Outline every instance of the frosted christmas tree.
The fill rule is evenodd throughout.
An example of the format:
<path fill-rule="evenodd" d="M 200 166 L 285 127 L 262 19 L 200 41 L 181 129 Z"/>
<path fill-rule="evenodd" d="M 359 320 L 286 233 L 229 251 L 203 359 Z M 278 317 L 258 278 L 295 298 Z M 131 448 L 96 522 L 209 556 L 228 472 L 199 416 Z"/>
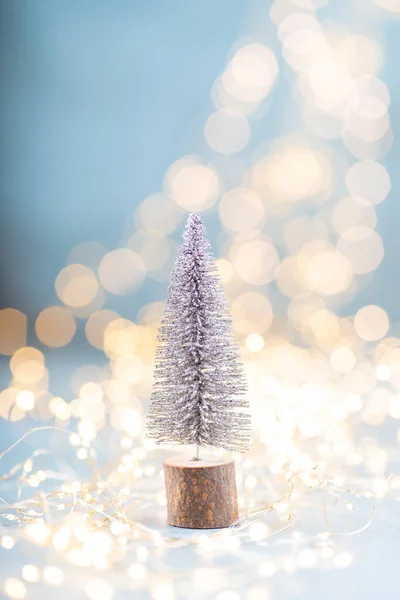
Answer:
<path fill-rule="evenodd" d="M 210 445 L 228 450 L 242 452 L 248 448 L 250 435 L 250 417 L 247 411 L 246 385 L 226 301 L 201 218 L 195 214 L 189 214 L 184 234 L 184 241 L 181 247 L 172 272 L 164 316 L 159 331 L 159 345 L 156 356 L 155 379 L 148 419 L 148 434 L 159 443 L 194 444 L 197 448 L 195 460 L 200 460 L 199 447 Z"/>

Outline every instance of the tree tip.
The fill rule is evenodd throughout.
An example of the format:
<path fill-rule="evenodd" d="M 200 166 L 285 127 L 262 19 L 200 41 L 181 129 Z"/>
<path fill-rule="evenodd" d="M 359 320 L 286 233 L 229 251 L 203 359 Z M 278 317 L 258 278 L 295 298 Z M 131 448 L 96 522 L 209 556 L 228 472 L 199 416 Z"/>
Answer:
<path fill-rule="evenodd" d="M 188 223 L 196 223 L 198 224 L 202 223 L 202 219 L 200 217 L 197 213 L 189 213 L 188 218 Z"/>
<path fill-rule="evenodd" d="M 204 226 L 202 220 L 198 214 L 194 213 L 189 213 L 186 224 L 184 234 L 184 238 L 193 236 L 194 232 L 203 232 L 203 236 L 205 235 L 205 231 Z"/>

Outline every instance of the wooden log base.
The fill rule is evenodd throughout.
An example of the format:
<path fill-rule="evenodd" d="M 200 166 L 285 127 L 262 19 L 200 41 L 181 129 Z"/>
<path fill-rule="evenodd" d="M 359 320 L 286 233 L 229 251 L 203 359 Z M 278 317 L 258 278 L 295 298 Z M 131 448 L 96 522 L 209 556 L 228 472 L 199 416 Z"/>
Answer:
<path fill-rule="evenodd" d="M 178 527 L 198 529 L 225 528 L 229 526 L 238 519 L 237 493 L 235 471 L 235 464 L 233 460 L 219 460 L 214 457 L 197 460 L 191 460 L 181 456 L 176 456 L 164 461 L 163 465 L 165 476 L 167 503 L 168 524 Z"/>

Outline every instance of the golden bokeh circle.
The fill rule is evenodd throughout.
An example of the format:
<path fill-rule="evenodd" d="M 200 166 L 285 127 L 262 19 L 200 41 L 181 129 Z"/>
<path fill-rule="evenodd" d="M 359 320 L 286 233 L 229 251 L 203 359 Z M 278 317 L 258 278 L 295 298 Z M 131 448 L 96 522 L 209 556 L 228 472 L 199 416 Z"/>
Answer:
<path fill-rule="evenodd" d="M 218 197 L 220 192 L 220 183 L 216 171 L 211 167 L 201 163 L 196 159 L 189 156 L 174 163 L 168 170 L 165 177 L 164 182 L 167 193 L 179 206 L 189 211 L 196 211 L 200 212 L 209 208 L 214 204 Z"/>
<path fill-rule="evenodd" d="M 356 364 L 356 358 L 351 348 L 345 346 L 334 349 L 330 356 L 330 363 L 333 369 L 339 373 L 342 374 L 348 373 L 353 370 Z"/>
<path fill-rule="evenodd" d="M 221 220 L 224 226 L 230 230 L 236 232 L 249 231 L 261 228 L 264 223 L 264 208 L 261 200 L 257 193 L 248 188 L 242 187 L 238 187 L 230 190 L 224 194 L 219 205 L 219 212 Z"/>
<path fill-rule="evenodd" d="M 44 356 L 40 350 L 32 347 L 23 347 L 15 352 L 10 361 L 10 369 L 15 379 L 19 382 L 26 384 L 31 384 L 36 383 L 42 379 L 46 373 Z"/>
<path fill-rule="evenodd" d="M 17 395 L 16 399 L 16 403 L 17 407 L 26 412 L 32 410 L 35 405 L 35 396 L 33 392 L 29 390 L 21 390 Z"/>
<path fill-rule="evenodd" d="M 279 256 L 272 242 L 260 239 L 255 239 L 244 242 L 237 248 L 233 262 L 236 271 L 243 281 L 257 286 L 266 284 L 272 281 L 275 277 L 279 261 Z"/>
<path fill-rule="evenodd" d="M 104 340 L 103 345 L 105 354 L 114 360 L 122 356 L 135 353 L 137 346 L 136 326 L 131 320 L 120 318 L 110 320 L 106 326 L 104 332 Z"/>
<path fill-rule="evenodd" d="M 353 273 L 350 261 L 342 254 L 334 249 L 333 249 L 318 253 L 309 259 L 305 272 L 307 280 L 310 286 L 310 289 L 320 294 L 329 296 L 338 294 L 345 291 L 351 283 L 353 278 Z"/>
<path fill-rule="evenodd" d="M 0 353 L 6 355 L 12 355 L 17 350 L 25 345 L 27 340 L 27 318 L 25 314 L 20 311 L 13 308 L 7 308 L 0 310 Z"/>
<path fill-rule="evenodd" d="M 232 97 L 243 102 L 260 102 L 269 92 L 277 76 L 278 70 L 278 64 L 275 56 L 269 47 L 259 43 L 253 43 L 242 46 L 238 49 L 232 58 L 221 78 L 221 85 L 224 91 Z"/>
<path fill-rule="evenodd" d="M 76 323 L 73 313 L 67 308 L 59 306 L 53 306 L 45 309 L 38 315 L 35 324 L 36 335 L 41 342 L 50 347 L 61 347 L 66 345 L 71 341 L 75 334 L 76 330 Z"/>
<path fill-rule="evenodd" d="M 380 264 L 384 256 L 384 249 L 382 240 L 378 233 L 368 227 L 359 225 L 345 230 L 340 237 L 337 244 L 337 248 L 348 260 L 354 273 L 359 274 L 365 274 L 374 271 Z"/>
<path fill-rule="evenodd" d="M 357 197 L 368 204 L 378 204 L 385 200 L 391 188 L 391 184 L 390 177 L 385 167 L 379 163 L 373 160 L 365 160 L 354 163 L 347 172 L 345 180 L 348 189 L 351 195 Z"/>
<path fill-rule="evenodd" d="M 92 346 L 101 350 L 103 349 L 104 339 L 104 335 L 107 325 L 120 317 L 116 312 L 105 308 L 104 310 L 100 310 L 93 313 L 86 322 L 85 329 L 86 336 L 89 342 Z"/>
<path fill-rule="evenodd" d="M 25 416 L 25 411 L 17 406 L 16 402 L 18 395 L 21 391 L 21 389 L 17 387 L 9 387 L 0 392 L 0 417 L 1 417 L 12 422 L 22 420 Z"/>
<path fill-rule="evenodd" d="M 57 294 L 61 301 L 68 306 L 75 308 L 84 307 L 94 300 L 99 289 L 99 285 L 96 277 L 94 273 L 88 266 L 76 263 L 68 266 L 61 270 L 56 279 L 55 286 Z"/>
<path fill-rule="evenodd" d="M 101 283 L 106 290 L 117 295 L 126 295 L 139 288 L 145 278 L 146 270 L 141 256 L 136 252 L 128 248 L 120 248 L 110 252 L 105 255 L 100 264 L 98 272 Z"/>
<path fill-rule="evenodd" d="M 326 309 L 319 309 L 309 315 L 307 322 L 313 334 L 317 339 L 322 340 L 333 339 L 337 338 L 340 332 L 339 319 L 334 313 Z"/>
<path fill-rule="evenodd" d="M 234 326 L 237 332 L 244 334 L 261 333 L 265 332 L 270 326 L 273 320 L 273 313 L 271 305 L 266 296 L 256 292 L 247 292 L 238 296 L 232 303 L 231 310 Z"/>
<path fill-rule="evenodd" d="M 256 333 L 251 333 L 253 334 L 248 335 L 246 339 L 246 346 L 249 351 L 253 353 L 260 352 L 264 347 L 265 343 L 263 338 L 260 334 Z"/>
<path fill-rule="evenodd" d="M 366 341 L 375 341 L 384 337 L 388 331 L 390 325 L 388 316 L 385 310 L 378 306 L 374 305 L 369 305 L 363 307 L 357 311 L 354 320 L 354 327 L 357 334 L 360 338 Z"/>
<path fill-rule="evenodd" d="M 166 194 L 158 193 L 147 197 L 141 202 L 136 211 L 135 215 L 135 219 L 140 228 L 143 228 L 147 233 L 162 234 L 168 234 L 174 231 L 182 219 L 183 214 L 172 200 Z"/>
<path fill-rule="evenodd" d="M 376 212 L 373 206 L 359 200 L 358 197 L 345 197 L 338 201 L 333 208 L 332 213 L 332 222 L 335 229 L 338 234 L 341 234 L 350 228 L 362 225 L 369 228 L 373 228 L 376 226 L 377 220 Z"/>
<path fill-rule="evenodd" d="M 222 154 L 234 154 L 244 149 L 248 142 L 251 134 L 250 126 L 245 116 L 241 114 L 226 110 L 220 110 L 211 114 L 205 124 L 204 133 L 206 141 L 213 150 Z"/>
<path fill-rule="evenodd" d="M 218 273 L 222 282 L 222 283 L 226 283 L 232 279 L 234 275 L 234 270 L 232 264 L 229 260 L 225 259 L 218 259 L 215 261 Z"/>
<path fill-rule="evenodd" d="M 280 148 L 270 153 L 255 164 L 252 170 L 252 187 L 263 197 L 267 197 L 273 204 L 293 202 L 311 198 L 315 196 L 326 196 L 332 186 L 333 178 L 333 170 L 330 160 L 323 152 L 304 143 L 287 140 L 282 140 Z"/>

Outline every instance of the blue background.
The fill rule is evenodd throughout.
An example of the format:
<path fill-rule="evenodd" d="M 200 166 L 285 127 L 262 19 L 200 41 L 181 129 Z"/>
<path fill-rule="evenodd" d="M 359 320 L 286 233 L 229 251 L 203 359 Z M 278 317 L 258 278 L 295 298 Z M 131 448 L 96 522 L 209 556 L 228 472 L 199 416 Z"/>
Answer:
<path fill-rule="evenodd" d="M 0 251 L 2 270 L 1 305 L 18 308 L 34 318 L 43 307 L 55 301 L 54 280 L 72 247 L 82 241 L 97 240 L 110 249 L 117 246 L 126 221 L 130 222 L 135 206 L 148 195 L 159 190 L 167 167 L 183 155 L 209 152 L 203 136 L 204 122 L 212 110 L 211 88 L 238 38 L 257 37 L 277 52 L 281 73 L 269 110 L 254 124 L 251 144 L 242 154 L 248 158 L 257 143 L 291 131 L 298 123 L 297 106 L 286 90 L 290 69 L 280 58 L 276 29 L 268 16 L 272 2 L 257 0 L 181 1 L 95 0 L 1 0 L 0 5 L 2 71 L 1 123 L 3 154 L 0 188 Z M 398 159 L 399 105 L 396 59 L 400 52 L 397 21 L 367 19 L 356 1 L 336 0 L 318 12 L 319 19 L 339 18 L 355 33 L 369 34 L 384 46 L 386 59 L 381 76 L 391 90 L 391 116 L 395 142 L 390 154 L 383 161 L 389 168 L 393 185 L 390 197 L 378 210 L 378 229 L 385 243 L 386 257 L 374 279 L 358 301 L 381 303 L 394 321 L 399 319 L 400 309 L 394 293 L 393 282 L 397 275 L 399 248 L 397 219 L 399 178 L 395 166 Z M 292 117 L 283 124 L 279 115 L 289 102 L 292 107 Z"/>

